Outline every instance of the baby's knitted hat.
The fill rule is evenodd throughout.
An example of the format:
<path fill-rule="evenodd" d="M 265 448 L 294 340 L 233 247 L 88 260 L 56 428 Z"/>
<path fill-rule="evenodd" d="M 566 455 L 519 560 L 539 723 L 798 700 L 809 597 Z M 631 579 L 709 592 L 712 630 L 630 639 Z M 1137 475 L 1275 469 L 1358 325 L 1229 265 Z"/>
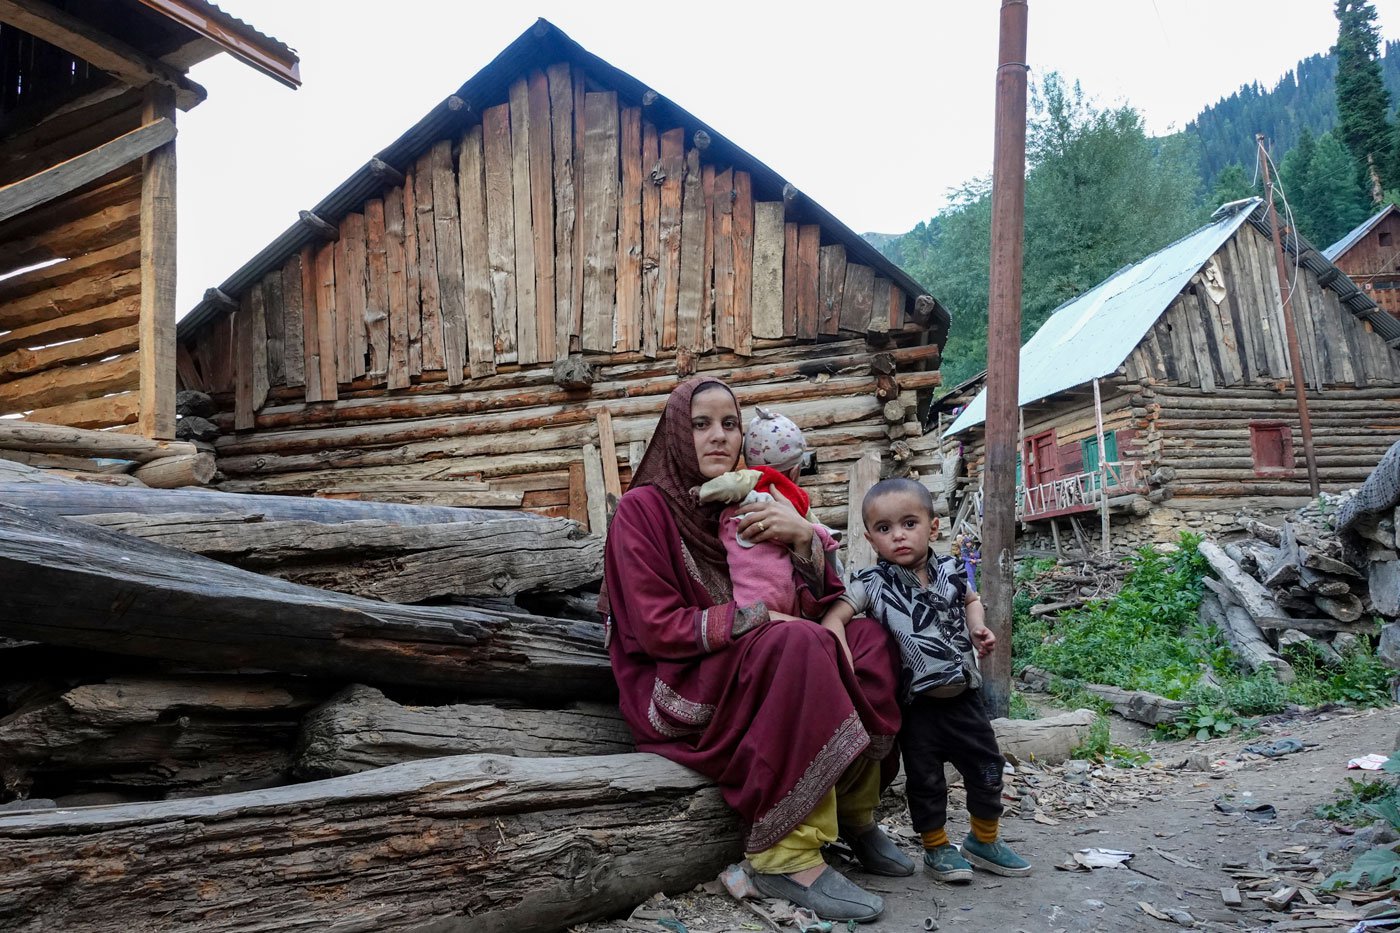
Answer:
<path fill-rule="evenodd" d="M 746 463 L 750 466 L 765 465 L 780 471 L 786 471 L 799 464 L 807 448 L 802 432 L 794 422 L 781 415 L 757 407 L 756 415 L 751 422 L 745 435 L 744 452 Z"/>

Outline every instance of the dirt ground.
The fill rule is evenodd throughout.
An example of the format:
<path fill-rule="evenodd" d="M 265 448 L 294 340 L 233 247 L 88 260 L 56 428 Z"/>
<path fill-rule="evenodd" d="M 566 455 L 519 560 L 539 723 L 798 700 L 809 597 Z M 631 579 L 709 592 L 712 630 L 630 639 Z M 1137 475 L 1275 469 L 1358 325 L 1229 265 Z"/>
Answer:
<path fill-rule="evenodd" d="M 1303 866 L 1326 872 L 1348 865 L 1354 852 L 1343 847 L 1366 840 L 1368 831 L 1353 837 L 1314 817 L 1314 807 L 1332 800 L 1348 778 L 1376 779 L 1376 773 L 1346 770 L 1347 759 L 1395 750 L 1400 709 L 1313 714 L 1291 721 L 1263 723 L 1261 735 L 1199 742 L 1158 743 L 1138 733 L 1133 744 L 1151 754 L 1152 764 L 1135 770 L 1096 768 L 1081 776 L 1063 768 L 1023 771 L 1009 778 L 1012 797 L 1034 796 L 1037 805 L 1009 799 L 1003 836 L 1035 866 L 1030 878 L 1008 879 L 979 872 L 970 886 L 944 886 L 921 872 L 905 880 L 862 875 L 833 852 L 828 859 L 887 900 L 884 916 L 860 929 L 873 933 L 922 931 L 931 916 L 940 930 L 1031 931 L 1168 931 L 1177 923 L 1148 915 L 1140 901 L 1163 913 L 1184 909 L 1197 930 L 1349 929 L 1367 907 L 1343 902 L 1308 908 L 1300 897 L 1297 912 L 1275 912 L 1246 892 L 1242 907 L 1226 907 L 1219 891 L 1239 881 L 1224 870 L 1257 871 L 1264 879 L 1279 866 L 1298 866 L 1288 878 L 1319 878 Z M 687 933 L 773 929 L 756 915 L 725 896 L 697 892 L 646 907 L 672 913 Z M 1090 847 L 1135 852 L 1129 867 L 1073 871 L 1056 870 L 1073 852 Z M 1274 759 L 1240 756 L 1243 746 L 1286 737 L 1301 739 L 1305 750 Z M 1215 809 L 1216 799 L 1237 805 L 1273 804 L 1278 817 L 1265 823 Z M 915 858 L 920 854 L 903 813 L 888 816 L 884 824 Z M 592 924 L 586 929 L 679 930 L 639 921 Z M 966 830 L 965 811 L 953 810 L 949 834 L 957 840 Z M 1282 884 L 1260 880 L 1259 897 Z M 1115 730 L 1116 741 L 1131 741 L 1130 730 Z"/>

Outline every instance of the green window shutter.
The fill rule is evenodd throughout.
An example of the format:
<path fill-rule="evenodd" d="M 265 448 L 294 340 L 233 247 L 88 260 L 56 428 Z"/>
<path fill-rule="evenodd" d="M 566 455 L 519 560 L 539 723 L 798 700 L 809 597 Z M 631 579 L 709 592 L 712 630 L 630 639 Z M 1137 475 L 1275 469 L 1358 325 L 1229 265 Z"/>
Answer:
<path fill-rule="evenodd" d="M 1095 473 L 1099 468 L 1099 449 L 1097 437 L 1091 437 L 1081 441 L 1082 471 L 1086 473 Z"/>

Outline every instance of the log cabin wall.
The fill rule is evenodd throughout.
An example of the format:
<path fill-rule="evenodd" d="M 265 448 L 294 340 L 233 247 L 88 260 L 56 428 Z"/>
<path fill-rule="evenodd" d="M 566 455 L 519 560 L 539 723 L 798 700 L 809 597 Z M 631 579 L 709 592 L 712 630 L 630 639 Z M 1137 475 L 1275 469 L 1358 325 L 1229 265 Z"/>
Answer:
<path fill-rule="evenodd" d="M 733 384 L 749 419 L 754 404 L 776 407 L 803 427 L 817 452 L 816 472 L 804 478 L 819 519 L 843 528 L 853 463 L 873 450 L 892 468 L 938 474 L 936 445 L 919 430 L 917 408 L 938 381 L 938 352 L 913 314 L 913 296 L 871 267 L 847 260 L 845 246 L 824 240 L 821 225 L 788 221 L 780 191 L 756 195 L 750 173 L 710 157 L 704 132 L 654 122 L 646 106 L 633 106 L 568 62 L 532 71 L 455 137 L 436 141 L 400 174 L 386 167 L 382 192 L 335 222 L 322 240 L 299 251 L 181 342 L 181 382 L 210 392 L 220 406 L 216 448 L 223 489 L 529 510 L 573 517 L 596 529 L 605 521 L 607 499 L 622 494 L 673 385 L 692 372 L 709 372 Z"/>
<path fill-rule="evenodd" d="M 29 421 L 84 427 L 134 425 L 140 420 L 140 367 L 142 162 L 139 158 L 122 165 L 85 186 L 0 222 L 0 275 L 8 276 L 0 281 L 0 416 L 19 414 Z M 142 92 L 128 89 L 43 122 L 0 141 L 0 184 L 10 185 L 138 129 L 142 124 Z M 169 423 L 160 436 L 173 437 L 174 369 L 169 372 Z M 168 340 L 174 347 L 172 295 Z"/>
<path fill-rule="evenodd" d="M 1384 310 L 1400 318 L 1400 213 L 1392 206 L 1384 216 L 1363 236 L 1333 260 L 1336 266 L 1349 276 L 1362 290 Z"/>
<path fill-rule="evenodd" d="M 1115 432 L 1120 460 L 1139 459 L 1149 482 L 1150 508 L 1140 505 L 1129 520 L 1114 518 L 1113 535 L 1119 544 L 1173 539 L 1180 530 L 1218 531 L 1230 527 L 1238 509 L 1277 511 L 1301 506 L 1310 496 L 1276 279 L 1272 242 L 1248 223 L 1235 234 L 1167 308 L 1114 375 L 1101 381 L 1105 433 Z M 1362 483 L 1400 433 L 1400 357 L 1370 325 L 1342 307 L 1334 291 L 1321 285 L 1317 274 L 1301 266 L 1293 299 L 1322 488 L 1333 492 Z M 1052 430 L 1057 460 L 1052 479 L 1077 473 L 1082 442 L 1095 433 L 1092 389 L 1083 387 L 1023 408 L 1025 439 Z M 957 482 L 961 493 L 980 481 L 985 449 L 983 429 L 980 425 L 960 438 L 968 473 Z M 1282 440 L 1283 464 L 1262 459 L 1258 448 L 1261 431 Z M 1218 305 L 1205 286 L 1207 275 L 1225 285 Z"/>

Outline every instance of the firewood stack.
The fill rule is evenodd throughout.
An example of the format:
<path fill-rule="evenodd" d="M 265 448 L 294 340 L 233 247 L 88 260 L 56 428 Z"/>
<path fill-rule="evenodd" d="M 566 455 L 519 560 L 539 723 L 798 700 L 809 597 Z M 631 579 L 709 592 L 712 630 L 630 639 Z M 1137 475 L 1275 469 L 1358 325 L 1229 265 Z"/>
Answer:
<path fill-rule="evenodd" d="M 1398 576 L 1391 582 L 1396 562 L 1394 526 L 1371 530 L 1372 542 L 1361 549 L 1347 542 L 1332 529 L 1329 519 L 1351 494 L 1325 495 L 1274 525 L 1241 514 L 1236 520 L 1246 536 L 1222 546 L 1208 540 L 1200 546 L 1216 578 L 1205 580 L 1208 590 L 1201 604 L 1200 617 L 1223 631 L 1248 668 L 1272 667 L 1283 680 L 1292 679 L 1292 669 L 1276 649 L 1310 641 L 1325 659 L 1334 659 L 1359 637 L 1375 631 L 1375 619 L 1391 621 L 1400 615 Z"/>
<path fill-rule="evenodd" d="M 661 758 L 637 754 L 616 707 L 614 685 L 593 605 L 603 544 L 571 521 L 511 512 L 177 490 L 29 482 L 0 487 L 0 930 L 284 929 L 302 925 L 395 931 L 449 922 L 453 929 L 554 930 L 711 879 L 741 851 L 738 822 L 709 782 Z"/>

